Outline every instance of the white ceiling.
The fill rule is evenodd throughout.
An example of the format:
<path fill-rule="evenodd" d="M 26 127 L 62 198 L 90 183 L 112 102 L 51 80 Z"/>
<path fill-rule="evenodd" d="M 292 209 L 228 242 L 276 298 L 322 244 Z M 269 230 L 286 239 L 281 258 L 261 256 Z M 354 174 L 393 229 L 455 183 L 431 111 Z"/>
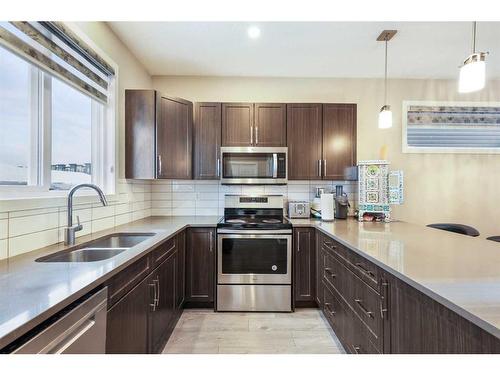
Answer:
<path fill-rule="evenodd" d="M 397 29 L 398 33 L 389 43 L 389 76 L 393 78 L 457 78 L 459 65 L 471 50 L 471 22 L 465 22 L 258 22 L 254 23 L 242 22 L 109 22 L 111 28 L 139 59 L 152 75 L 252 76 L 293 77 L 383 77 L 384 43 L 375 40 L 383 29 Z M 487 61 L 487 74 L 489 78 L 500 78 L 500 22 L 479 22 L 477 29 L 477 49 L 490 52 Z M 261 37 L 255 40 L 248 39 L 246 31 L 250 25 L 258 25 L 261 30 Z"/>

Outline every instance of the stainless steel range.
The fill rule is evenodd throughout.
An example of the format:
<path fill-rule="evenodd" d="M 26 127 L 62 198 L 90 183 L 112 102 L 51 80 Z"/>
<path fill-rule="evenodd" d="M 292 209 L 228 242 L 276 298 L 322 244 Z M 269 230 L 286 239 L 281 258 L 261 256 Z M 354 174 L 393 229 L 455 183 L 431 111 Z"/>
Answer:
<path fill-rule="evenodd" d="M 217 311 L 291 311 L 291 289 L 292 227 L 290 222 L 283 216 L 283 196 L 279 195 L 253 196 L 225 195 L 224 217 L 217 227 L 218 242 L 217 249 Z"/>

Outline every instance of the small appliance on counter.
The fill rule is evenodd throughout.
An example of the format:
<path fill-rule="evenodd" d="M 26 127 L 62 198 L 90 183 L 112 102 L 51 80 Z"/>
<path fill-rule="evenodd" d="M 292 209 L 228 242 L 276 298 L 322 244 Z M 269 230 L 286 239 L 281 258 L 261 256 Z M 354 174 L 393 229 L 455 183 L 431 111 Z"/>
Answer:
<path fill-rule="evenodd" d="M 321 217 L 322 221 L 333 221 L 334 219 L 334 194 L 330 193 L 323 193 L 321 196 Z"/>
<path fill-rule="evenodd" d="M 310 203 L 305 201 L 290 201 L 288 204 L 288 217 L 291 218 L 309 218 L 310 216 Z"/>
<path fill-rule="evenodd" d="M 341 185 L 337 185 L 336 187 L 335 202 L 335 218 L 338 219 L 347 219 L 348 213 L 348 209 L 350 206 L 347 195 L 343 191 L 343 186 Z"/>
<path fill-rule="evenodd" d="M 390 204 L 403 204 L 403 171 L 389 171 L 389 162 L 385 160 L 371 160 L 367 161 L 362 161 L 358 163 L 359 173 L 359 202 L 358 206 L 359 210 L 358 221 L 371 221 L 375 219 L 387 222 L 391 222 L 391 211 Z"/>
<path fill-rule="evenodd" d="M 325 192 L 325 188 L 320 187 L 316 187 L 316 193 L 310 208 L 311 213 L 311 217 L 312 216 L 316 218 L 321 218 L 321 195 Z"/>

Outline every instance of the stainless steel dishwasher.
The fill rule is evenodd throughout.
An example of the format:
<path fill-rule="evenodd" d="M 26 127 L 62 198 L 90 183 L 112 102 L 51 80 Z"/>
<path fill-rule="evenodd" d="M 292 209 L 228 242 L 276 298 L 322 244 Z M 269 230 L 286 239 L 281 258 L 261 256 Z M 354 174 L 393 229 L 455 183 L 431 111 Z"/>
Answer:
<path fill-rule="evenodd" d="M 29 354 L 94 354 L 105 353 L 106 335 L 107 297 L 107 288 L 103 288 L 97 292 L 78 301 L 67 308 L 57 315 L 55 320 L 51 321 L 38 332 L 32 334 L 30 338 L 12 351 L 12 353 Z"/>

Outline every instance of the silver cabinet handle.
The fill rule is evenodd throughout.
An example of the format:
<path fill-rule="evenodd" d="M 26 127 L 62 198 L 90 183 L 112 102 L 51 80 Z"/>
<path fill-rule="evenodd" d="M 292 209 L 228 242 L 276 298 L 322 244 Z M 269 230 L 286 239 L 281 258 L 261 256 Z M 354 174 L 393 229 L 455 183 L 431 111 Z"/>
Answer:
<path fill-rule="evenodd" d="M 273 178 L 277 178 L 278 170 L 278 166 L 277 153 L 273 153 Z"/>
<path fill-rule="evenodd" d="M 324 159 L 323 162 L 323 176 L 326 176 L 327 172 L 326 171 L 326 159 Z"/>
<path fill-rule="evenodd" d="M 325 303 L 324 305 L 326 310 L 327 310 L 330 315 L 334 316 L 336 313 L 330 306 L 332 305 L 329 303 Z"/>
<path fill-rule="evenodd" d="M 352 345 L 353 349 L 354 350 L 356 354 L 360 354 L 360 350 L 361 350 L 360 346 L 354 345 Z"/>
<path fill-rule="evenodd" d="M 211 254 L 213 251 L 213 231 L 211 231 L 210 234 L 210 243 L 209 250 Z"/>
<path fill-rule="evenodd" d="M 153 283 L 147 284 L 151 287 L 153 287 L 154 294 L 153 297 L 153 303 L 150 303 L 150 307 L 151 307 L 153 312 L 156 311 L 156 303 L 157 297 L 156 299 L 157 293 L 156 284 L 156 280 L 153 280 Z"/>
<path fill-rule="evenodd" d="M 156 280 L 155 280 L 158 286 L 157 292 L 156 305 L 158 307 L 159 307 L 160 297 L 160 284 L 159 275 Z"/>
<path fill-rule="evenodd" d="M 258 140 L 258 126 L 255 126 L 255 133 L 256 143 L 255 141 L 256 145 L 257 145 L 259 141 Z"/>
<path fill-rule="evenodd" d="M 353 300 L 356 302 L 362 311 L 366 316 L 370 318 L 374 318 L 373 313 L 374 312 L 369 311 L 363 306 L 362 301 L 363 300 L 357 299 Z"/>
<path fill-rule="evenodd" d="M 318 173 L 317 173 L 320 178 L 321 176 L 321 160 L 319 160 L 317 161 L 318 165 Z"/>
<path fill-rule="evenodd" d="M 331 278 L 335 278 L 337 276 L 336 274 L 332 272 L 330 268 L 324 268 L 325 273 L 327 273 Z"/>
<path fill-rule="evenodd" d="M 250 126 L 250 144 L 253 144 L 253 126 Z"/>
<path fill-rule="evenodd" d="M 158 155 L 157 160 L 158 158 L 158 176 L 161 176 L 162 172 L 162 160 L 161 155 Z"/>
<path fill-rule="evenodd" d="M 216 161 L 217 165 L 216 166 L 216 176 L 219 177 L 220 177 L 220 158 L 217 158 Z"/>

